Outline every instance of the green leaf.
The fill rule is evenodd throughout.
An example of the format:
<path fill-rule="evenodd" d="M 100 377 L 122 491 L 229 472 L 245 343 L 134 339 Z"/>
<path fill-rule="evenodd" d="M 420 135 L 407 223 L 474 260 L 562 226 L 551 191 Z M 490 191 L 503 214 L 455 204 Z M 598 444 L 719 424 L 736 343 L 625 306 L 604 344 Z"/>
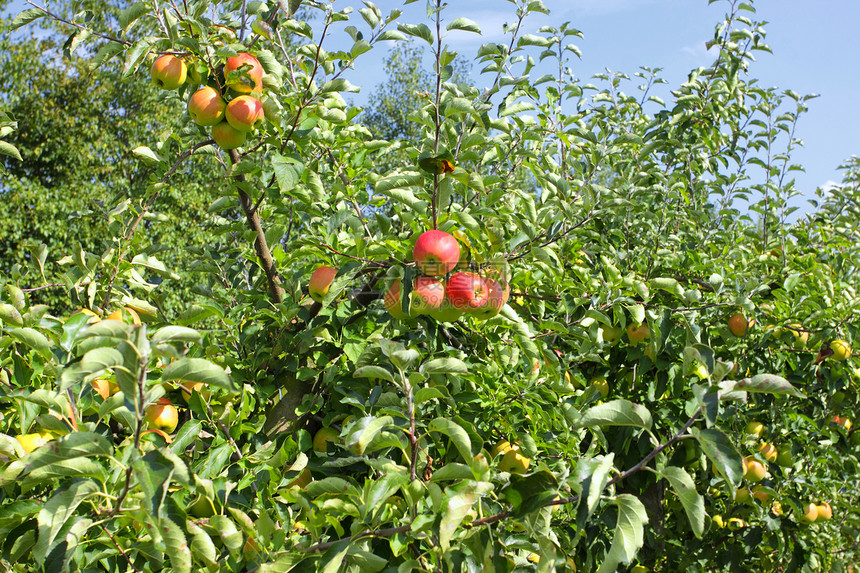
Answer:
<path fill-rule="evenodd" d="M 9 25 L 8 31 L 14 31 L 34 21 L 39 18 L 43 17 L 47 14 L 44 10 L 37 8 L 30 8 L 19 13 L 12 21 Z"/>
<path fill-rule="evenodd" d="M 357 378 L 361 378 L 382 379 L 394 383 L 395 381 L 392 374 L 389 371 L 382 367 L 373 365 L 369 365 L 358 368 L 354 371 L 353 376 Z"/>
<path fill-rule="evenodd" d="M 200 333 L 196 330 L 181 326 L 169 325 L 158 330 L 152 335 L 151 340 L 153 343 L 166 341 L 198 342 L 201 337 Z"/>
<path fill-rule="evenodd" d="M 168 381 L 201 382 L 205 384 L 230 390 L 235 390 L 232 380 L 223 368 L 205 359 L 197 358 L 183 358 L 168 365 L 164 370 L 161 377 L 162 381 Z"/>
<path fill-rule="evenodd" d="M 189 548 L 193 557 L 200 559 L 208 565 L 213 566 L 217 564 L 218 552 L 211 538 L 204 529 L 199 526 L 192 520 L 188 519 L 185 524 L 187 531 L 191 537 L 190 546 Z"/>
<path fill-rule="evenodd" d="M 147 146 L 138 146 L 132 150 L 132 154 L 139 158 L 146 166 L 156 166 L 163 160 L 157 153 Z"/>
<path fill-rule="evenodd" d="M 652 418 L 648 409 L 641 405 L 622 399 L 617 399 L 606 403 L 598 405 L 588 409 L 577 422 L 577 426 L 584 427 L 609 425 L 624 426 L 631 426 L 650 429 L 652 425 Z"/>
<path fill-rule="evenodd" d="M 633 495 L 627 494 L 621 494 L 616 497 L 615 502 L 618 508 L 618 515 L 615 533 L 611 547 L 597 573 L 613 573 L 620 563 L 629 564 L 635 557 L 644 542 L 644 524 L 648 522 L 647 512 L 641 501 Z"/>
<path fill-rule="evenodd" d="M 727 477 L 732 484 L 738 486 L 743 478 L 743 469 L 741 456 L 735 449 L 730 439 L 721 431 L 715 428 L 701 429 L 694 427 L 690 431 L 698 441 L 703 451 L 721 474 Z"/>
<path fill-rule="evenodd" d="M 12 144 L 4 141 L 0 141 L 0 154 L 10 156 L 17 159 L 17 160 L 22 161 L 22 158 L 18 149 Z"/>
<path fill-rule="evenodd" d="M 354 425 L 352 429 L 352 433 L 346 438 L 346 445 L 350 452 L 357 456 L 363 455 L 367 447 L 370 443 L 381 431 L 385 427 L 393 424 L 393 418 L 390 416 L 384 416 L 380 418 L 376 418 L 372 416 L 368 416 L 358 420 Z"/>
<path fill-rule="evenodd" d="M 22 458 L 14 461 L 8 465 L 0 478 L 0 486 L 16 481 L 38 470 L 42 470 L 39 476 L 60 475 L 90 475 L 93 471 L 92 464 L 68 464 L 63 462 L 74 461 L 87 462 L 91 460 L 79 460 L 75 458 L 90 458 L 96 456 L 110 456 L 113 452 L 112 442 L 102 435 L 90 432 L 75 432 L 66 436 L 51 441 Z"/>
<path fill-rule="evenodd" d="M 119 27 L 125 32 L 138 19 L 149 11 L 149 7 L 143 2 L 136 2 L 122 11 L 118 19 Z"/>
<path fill-rule="evenodd" d="M 446 418 L 438 417 L 430 422 L 426 428 L 430 431 L 435 431 L 447 435 L 452 441 L 466 462 L 471 465 L 473 461 L 471 441 L 469 436 L 465 429 L 455 422 Z"/>
<path fill-rule="evenodd" d="M 431 360 L 421 365 L 419 372 L 426 374 L 464 374 L 468 373 L 467 365 L 462 361 L 456 358 L 450 357 L 444 357 Z"/>
<path fill-rule="evenodd" d="M 456 19 L 449 24 L 446 29 L 450 31 L 451 30 L 462 30 L 479 34 L 481 34 L 481 30 L 479 26 L 473 21 L 465 17 L 461 17 Z"/>
<path fill-rule="evenodd" d="M 5 303 L 0 303 L 0 321 L 18 327 L 22 327 L 24 324 L 22 314 L 13 305 Z"/>
<path fill-rule="evenodd" d="M 704 498 L 696 491 L 695 484 L 690 476 L 683 468 L 674 466 L 668 466 L 661 472 L 678 496 L 686 513 L 693 532 L 697 538 L 701 538 L 704 531 L 705 517 L 705 513 Z"/>
<path fill-rule="evenodd" d="M 353 85 L 347 80 L 342 78 L 338 78 L 325 83 L 320 89 L 320 93 L 337 92 L 343 92 L 356 93 L 360 92 L 360 87 Z"/>
<path fill-rule="evenodd" d="M 408 35 L 422 39 L 432 46 L 434 40 L 433 35 L 429 27 L 424 24 L 413 25 L 411 24 L 399 24 L 397 29 Z"/>
<path fill-rule="evenodd" d="M 89 496 L 99 491 L 98 485 L 91 480 L 71 481 L 53 494 L 40 510 L 37 518 L 38 526 L 38 537 L 33 550 L 33 556 L 37 563 L 43 564 L 47 556 L 58 543 L 64 541 L 65 537 L 63 530 L 73 526 L 76 508 Z"/>
<path fill-rule="evenodd" d="M 745 378 L 739 381 L 734 384 L 733 390 L 759 393 L 780 394 L 784 394 L 804 398 L 804 394 L 792 386 L 786 379 L 776 375 L 770 374 L 760 374 L 750 378 Z"/>
<path fill-rule="evenodd" d="M 48 339 L 40 332 L 31 328 L 26 327 L 10 329 L 9 333 L 12 337 L 29 347 L 35 350 L 41 355 L 47 359 L 51 359 L 52 355 L 51 350 L 51 344 Z"/>
<path fill-rule="evenodd" d="M 163 518 L 158 521 L 161 536 L 164 541 L 167 548 L 167 554 L 174 571 L 178 573 L 190 573 L 192 565 L 191 551 L 184 533 L 180 527 L 175 522 L 168 518 Z"/>
<path fill-rule="evenodd" d="M 597 505 L 609 479 L 609 474 L 613 466 L 614 454 L 587 459 L 583 458 L 578 461 L 575 472 L 576 481 L 581 487 L 581 499 L 586 502 L 579 505 L 577 516 L 577 526 L 581 529 L 594 511 Z"/>

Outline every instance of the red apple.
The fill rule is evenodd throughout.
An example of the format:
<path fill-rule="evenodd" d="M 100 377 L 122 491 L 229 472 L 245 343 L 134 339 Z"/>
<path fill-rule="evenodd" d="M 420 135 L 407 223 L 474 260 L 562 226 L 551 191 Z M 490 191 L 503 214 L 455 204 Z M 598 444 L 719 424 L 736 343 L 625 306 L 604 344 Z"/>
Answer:
<path fill-rule="evenodd" d="M 419 236 L 414 246 L 413 257 L 419 269 L 425 274 L 431 276 L 440 276 L 446 274 L 455 268 L 459 261 L 460 255 L 460 246 L 456 239 L 449 233 L 437 230 L 428 230 Z"/>
<path fill-rule="evenodd" d="M 217 90 L 209 86 L 204 86 L 192 95 L 188 102 L 188 112 L 194 122 L 199 125 L 204 126 L 212 126 L 216 125 L 222 121 L 225 113 L 226 103 Z"/>
<path fill-rule="evenodd" d="M 384 304 L 389 314 L 393 317 L 401 320 L 409 318 L 409 315 L 403 312 L 402 308 L 401 291 L 401 279 L 396 279 L 389 288 L 384 297 Z"/>
<path fill-rule="evenodd" d="M 311 277 L 309 283 L 309 295 L 317 302 L 321 302 L 329 290 L 331 284 L 337 273 L 337 269 L 326 266 L 316 268 Z"/>
<path fill-rule="evenodd" d="M 185 83 L 187 75 L 187 68 L 185 62 L 181 59 L 172 55 L 163 55 L 155 60 L 151 68 L 151 73 L 152 81 L 158 86 L 167 90 L 175 90 Z"/>
<path fill-rule="evenodd" d="M 233 99 L 226 105 L 225 116 L 227 121 L 234 129 L 244 132 L 249 132 L 255 129 L 264 119 L 264 113 L 262 105 L 260 101 L 251 96 L 244 95 Z"/>
<path fill-rule="evenodd" d="M 482 307 L 487 301 L 490 295 L 489 288 L 485 280 L 477 274 L 470 272 L 456 272 L 449 280 L 447 286 L 447 293 L 448 299 L 453 307 L 464 312 L 472 312 Z"/>
<path fill-rule="evenodd" d="M 489 290 L 489 294 L 485 303 L 480 307 L 473 311 L 473 315 L 477 318 L 482 319 L 488 319 L 499 314 L 507 299 L 506 294 L 509 294 L 509 288 L 503 289 L 501 285 L 496 280 L 489 278 L 484 278 L 485 282 Z"/>
<path fill-rule="evenodd" d="M 238 148 L 245 143 L 246 137 L 246 133 L 235 129 L 225 121 L 213 127 L 211 134 L 216 143 L 224 150 L 230 150 Z"/>
<path fill-rule="evenodd" d="M 224 70 L 226 85 L 236 92 L 242 93 L 261 92 L 263 85 L 263 69 L 259 61 L 253 55 L 246 53 L 239 53 L 238 55 L 227 59 Z"/>
<path fill-rule="evenodd" d="M 422 276 L 415 280 L 412 293 L 412 304 L 410 308 L 412 314 L 428 314 L 440 308 L 445 298 L 445 287 L 438 279 Z"/>

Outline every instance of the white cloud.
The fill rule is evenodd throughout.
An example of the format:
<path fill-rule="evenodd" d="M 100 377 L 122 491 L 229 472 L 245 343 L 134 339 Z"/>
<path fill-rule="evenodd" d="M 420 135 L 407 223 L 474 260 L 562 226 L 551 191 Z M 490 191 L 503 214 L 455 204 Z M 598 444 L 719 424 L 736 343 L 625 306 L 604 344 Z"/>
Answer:
<path fill-rule="evenodd" d="M 684 46 L 681 51 L 686 54 L 694 65 L 701 66 L 709 65 L 712 63 L 719 53 L 719 47 L 715 45 L 708 49 L 705 42 L 703 41 L 693 46 Z"/>

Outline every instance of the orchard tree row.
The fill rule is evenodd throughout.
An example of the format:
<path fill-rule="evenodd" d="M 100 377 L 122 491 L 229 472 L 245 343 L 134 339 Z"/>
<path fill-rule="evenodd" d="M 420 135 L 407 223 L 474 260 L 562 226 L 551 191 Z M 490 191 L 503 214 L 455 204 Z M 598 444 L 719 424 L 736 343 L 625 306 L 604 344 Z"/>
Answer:
<path fill-rule="evenodd" d="M 504 41 L 461 54 L 448 41 L 450 32 L 482 34 L 479 26 L 439 0 L 428 1 L 427 22 L 404 23 L 399 10 L 311 1 L 189 1 L 84 8 L 73 2 L 26 9 L 7 24 L 9 86 L 33 85 L 36 94 L 8 89 L 11 114 L 0 116 L 3 220 L 0 224 L 0 456 L 0 562 L 9 571 L 598 571 L 851 571 L 859 552 L 857 408 L 860 258 L 860 159 L 846 160 L 842 185 L 817 192 L 809 214 L 797 218 L 792 158 L 811 96 L 761 87 L 752 76 L 756 57 L 768 57 L 764 30 L 752 4 L 729 0 L 709 42 L 719 55 L 669 91 L 657 67 L 580 79 L 576 70 L 581 32 L 568 23 L 534 28 L 534 16 L 549 12 L 539 0 L 510 0 Z M 393 44 L 391 91 L 377 92 L 368 111 L 348 103 L 370 52 Z M 65 34 L 61 55 L 45 49 L 54 40 L 23 37 L 41 24 L 40 35 Z M 473 85 L 462 62 L 476 61 Z M 71 101 L 58 117 L 54 100 Z"/>

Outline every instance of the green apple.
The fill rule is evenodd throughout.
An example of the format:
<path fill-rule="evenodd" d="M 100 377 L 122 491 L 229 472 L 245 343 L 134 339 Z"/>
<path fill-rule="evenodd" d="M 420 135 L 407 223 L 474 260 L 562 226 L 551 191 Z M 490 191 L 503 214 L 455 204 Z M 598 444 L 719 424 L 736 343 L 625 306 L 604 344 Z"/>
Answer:
<path fill-rule="evenodd" d="M 830 348 L 833 352 L 832 358 L 835 360 L 846 360 L 852 355 L 852 351 L 850 346 L 847 341 L 843 340 L 835 340 L 830 343 Z"/>
<path fill-rule="evenodd" d="M 636 325 L 631 323 L 627 328 L 627 333 L 630 344 L 636 346 L 645 340 L 650 338 L 650 330 L 646 324 Z"/>
<path fill-rule="evenodd" d="M 235 149 L 243 145 L 246 139 L 246 133 L 235 129 L 227 122 L 223 121 L 212 128 L 211 134 L 216 143 L 224 150 L 230 150 Z"/>
<path fill-rule="evenodd" d="M 745 429 L 745 433 L 749 435 L 758 437 L 762 435 L 764 428 L 763 424 L 755 421 L 750 421 L 747 425 Z"/>

